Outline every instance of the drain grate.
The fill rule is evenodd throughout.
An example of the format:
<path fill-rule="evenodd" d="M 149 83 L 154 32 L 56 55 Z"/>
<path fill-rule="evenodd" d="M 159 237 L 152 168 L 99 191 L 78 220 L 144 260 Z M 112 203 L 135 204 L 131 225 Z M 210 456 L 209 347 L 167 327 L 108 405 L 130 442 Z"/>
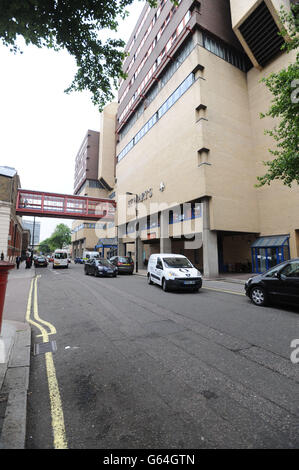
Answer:
<path fill-rule="evenodd" d="M 52 341 L 43 343 L 38 343 L 34 344 L 34 352 L 33 350 L 34 355 L 44 354 L 48 352 L 56 352 L 57 350 L 57 345 L 55 340 Z"/>

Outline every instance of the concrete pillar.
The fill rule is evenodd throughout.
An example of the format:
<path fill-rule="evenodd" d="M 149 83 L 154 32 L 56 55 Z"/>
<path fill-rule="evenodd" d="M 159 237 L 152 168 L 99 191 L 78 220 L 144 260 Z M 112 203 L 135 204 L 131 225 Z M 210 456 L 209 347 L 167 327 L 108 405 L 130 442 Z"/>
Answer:
<path fill-rule="evenodd" d="M 203 261 L 204 277 L 217 277 L 219 274 L 218 256 L 217 233 L 216 231 L 211 231 L 210 228 L 209 202 L 209 199 L 204 199 L 203 202 Z"/>
<path fill-rule="evenodd" d="M 172 249 L 171 248 L 171 240 L 169 236 L 169 212 L 167 209 L 166 211 L 160 213 L 160 253 L 171 253 Z"/>
<path fill-rule="evenodd" d="M 117 244 L 118 256 L 125 256 L 126 250 L 125 243 L 123 243 L 122 239 L 118 239 Z"/>
<path fill-rule="evenodd" d="M 143 247 L 144 243 L 143 242 L 140 238 L 141 237 L 137 237 L 136 242 L 138 245 L 138 250 L 137 248 L 138 254 L 138 270 L 142 270 L 145 269 L 145 266 L 143 262 Z M 136 248 L 135 250 L 135 257 L 136 255 Z"/>

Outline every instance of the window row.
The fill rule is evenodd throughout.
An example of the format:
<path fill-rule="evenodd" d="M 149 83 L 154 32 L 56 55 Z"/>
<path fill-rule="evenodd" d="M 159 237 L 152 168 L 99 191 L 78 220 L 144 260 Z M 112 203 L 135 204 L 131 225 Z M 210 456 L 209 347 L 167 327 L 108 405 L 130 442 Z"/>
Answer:
<path fill-rule="evenodd" d="M 190 87 L 193 83 L 195 79 L 194 73 L 191 73 L 170 96 L 162 105 L 158 110 L 140 130 L 133 138 L 124 148 L 120 153 L 117 158 L 118 162 L 126 156 L 126 155 L 138 142 L 156 123 L 172 106 Z"/>
<path fill-rule="evenodd" d="M 176 10 L 177 6 L 173 6 L 170 12 L 165 20 L 162 25 L 157 35 L 152 42 L 134 74 L 119 101 L 120 104 L 125 97 L 134 82 L 142 69 L 147 59 L 150 55 L 154 49 L 164 30 L 169 22 L 171 17 Z M 150 33 L 160 14 L 165 3 L 162 1 L 160 6 L 154 16 L 138 47 L 125 73 L 129 74 L 128 73 L 136 60 L 146 40 Z"/>
<path fill-rule="evenodd" d="M 191 16 L 190 10 L 188 11 L 170 38 L 166 45 L 161 52 L 153 65 L 145 77 L 125 108 L 121 114 L 119 118 L 120 123 L 126 115 L 129 110 L 132 106 L 137 98 L 142 92 L 151 79 L 155 71 L 161 63 L 163 59 L 167 54 L 176 40 L 179 35 L 188 22 Z M 147 54 L 139 66 L 137 76 L 135 72 L 135 74 L 130 81 L 120 100 L 121 103 L 124 97 L 125 97 L 136 78 L 142 69 L 148 57 Z M 156 44 L 156 37 L 153 42 Z M 151 45 L 149 49 L 152 53 Z"/>
<path fill-rule="evenodd" d="M 236 51 L 232 50 L 230 47 L 223 44 L 209 37 L 205 34 L 203 34 L 203 44 L 204 48 L 238 68 L 243 71 L 247 71 L 247 63 L 245 55 L 242 55 Z"/>
<path fill-rule="evenodd" d="M 173 56 L 173 59 L 166 67 L 156 83 L 152 86 L 150 90 L 146 95 L 145 101 L 138 105 L 134 112 L 122 128 L 119 134 L 119 140 L 121 141 L 144 112 L 145 110 L 156 97 L 161 89 L 165 86 L 174 74 L 179 67 L 189 55 L 194 48 L 194 44 L 191 37 L 184 44 L 182 48 Z"/>
<path fill-rule="evenodd" d="M 184 210 L 184 207 L 177 207 L 169 210 L 169 224 L 179 223 L 188 220 L 192 220 L 202 217 L 202 212 L 201 203 L 188 203 L 189 208 Z M 160 227 L 160 223 L 158 219 L 158 214 L 150 216 L 149 220 L 145 218 L 139 220 L 139 231 L 149 230 L 155 228 Z M 133 220 L 126 225 L 128 226 L 119 226 L 119 232 L 122 237 L 126 234 L 135 232 L 135 221 Z"/>
<path fill-rule="evenodd" d="M 114 224 L 113 222 L 107 223 L 103 223 L 97 222 L 99 223 L 84 223 L 79 225 L 72 229 L 71 233 L 75 233 L 83 229 L 105 229 L 110 228 L 114 226 Z"/>

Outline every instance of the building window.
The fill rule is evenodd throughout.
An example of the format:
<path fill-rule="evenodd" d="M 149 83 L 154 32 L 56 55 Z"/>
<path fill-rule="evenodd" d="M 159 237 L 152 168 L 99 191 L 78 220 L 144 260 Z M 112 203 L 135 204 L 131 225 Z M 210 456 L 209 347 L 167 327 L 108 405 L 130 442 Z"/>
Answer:
<path fill-rule="evenodd" d="M 117 157 L 118 163 L 141 139 L 156 123 L 172 106 L 191 86 L 195 80 L 195 77 L 193 73 L 191 73 L 170 96 L 162 105 L 154 115 L 150 119 L 139 131 L 129 143 L 124 148 Z"/>
<path fill-rule="evenodd" d="M 234 50 L 230 47 L 210 37 L 204 33 L 203 36 L 203 47 L 207 50 L 213 53 L 224 60 L 240 69 L 245 72 L 249 69 L 249 60 L 245 55 L 238 52 Z"/>

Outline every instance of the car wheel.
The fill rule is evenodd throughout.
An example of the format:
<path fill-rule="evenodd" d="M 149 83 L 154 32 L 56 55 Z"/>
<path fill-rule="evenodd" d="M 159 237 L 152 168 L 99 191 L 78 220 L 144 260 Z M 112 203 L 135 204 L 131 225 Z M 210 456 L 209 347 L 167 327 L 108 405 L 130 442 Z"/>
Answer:
<path fill-rule="evenodd" d="M 151 276 L 149 273 L 147 277 L 148 281 L 148 284 L 151 285 L 153 284 L 153 281 L 151 280 Z"/>
<path fill-rule="evenodd" d="M 193 289 L 193 292 L 199 292 L 199 289 L 201 288 L 197 287 Z"/>
<path fill-rule="evenodd" d="M 258 306 L 262 306 L 266 304 L 266 294 L 263 288 L 259 287 L 255 287 L 251 289 L 250 293 L 250 297 L 253 303 Z"/>
<path fill-rule="evenodd" d="M 163 279 L 162 282 L 162 288 L 164 292 L 167 292 L 168 290 L 167 283 L 165 279 Z"/>
<path fill-rule="evenodd" d="M 88 276 L 88 274 L 87 270 L 84 270 L 86 276 L 87 274 Z"/>

